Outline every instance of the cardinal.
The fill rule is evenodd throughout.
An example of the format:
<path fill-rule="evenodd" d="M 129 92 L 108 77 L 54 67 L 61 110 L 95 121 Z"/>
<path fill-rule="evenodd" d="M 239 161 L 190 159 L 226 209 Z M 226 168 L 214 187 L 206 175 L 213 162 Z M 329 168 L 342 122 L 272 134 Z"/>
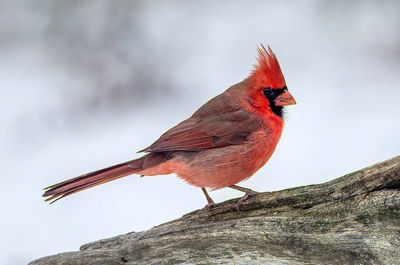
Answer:
<path fill-rule="evenodd" d="M 180 123 L 166 132 L 150 146 L 140 151 L 146 153 L 142 157 L 76 177 L 46 188 L 43 197 L 47 197 L 46 201 L 55 201 L 80 191 L 132 174 L 145 176 L 162 175 L 175 173 L 190 184 L 202 189 L 208 203 L 205 208 L 208 212 L 215 203 L 208 194 L 206 188 L 217 189 L 227 187 L 244 192 L 244 196 L 237 201 L 237 209 L 249 196 L 253 196 L 257 192 L 235 185 L 249 178 L 267 162 L 273 153 L 281 136 L 284 123 L 284 106 L 296 104 L 295 100 L 289 92 L 277 58 L 269 46 L 267 51 L 262 44 L 258 49 L 257 64 L 249 76 L 241 82 L 232 86 L 206 103 L 189 118 Z"/>

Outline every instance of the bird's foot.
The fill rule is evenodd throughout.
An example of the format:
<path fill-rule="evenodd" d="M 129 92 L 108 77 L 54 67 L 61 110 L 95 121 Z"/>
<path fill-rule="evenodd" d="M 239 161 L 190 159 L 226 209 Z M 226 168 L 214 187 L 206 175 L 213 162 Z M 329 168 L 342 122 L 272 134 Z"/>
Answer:
<path fill-rule="evenodd" d="M 210 209 L 215 206 L 215 204 L 211 197 L 208 194 L 205 188 L 203 186 L 202 190 L 206 198 L 208 203 L 204 208 L 207 213 L 210 214 Z"/>
<path fill-rule="evenodd" d="M 240 211 L 240 207 L 243 203 L 246 200 L 250 197 L 256 195 L 257 193 L 253 191 L 250 193 L 246 193 L 243 197 L 238 200 L 235 206 L 236 210 L 239 211 Z"/>
<path fill-rule="evenodd" d="M 240 191 L 245 192 L 245 195 L 237 201 L 235 208 L 236 208 L 238 212 L 240 210 L 240 206 L 242 205 L 244 201 L 248 199 L 249 197 L 257 195 L 258 193 L 250 189 L 245 188 L 234 185 L 229 186 L 229 187 Z"/>
<path fill-rule="evenodd" d="M 214 207 L 215 207 L 215 203 L 212 201 L 213 202 L 209 202 L 204 208 L 207 213 L 210 213 L 210 209 Z"/>

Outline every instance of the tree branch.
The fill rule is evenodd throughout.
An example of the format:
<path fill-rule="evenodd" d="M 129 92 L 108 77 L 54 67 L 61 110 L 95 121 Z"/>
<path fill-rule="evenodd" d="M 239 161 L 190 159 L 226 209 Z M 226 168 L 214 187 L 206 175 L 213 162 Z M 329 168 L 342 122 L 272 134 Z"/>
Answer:
<path fill-rule="evenodd" d="M 397 264 L 400 259 L 400 156 L 344 176 L 323 184 L 298 187 L 280 191 L 261 193 L 245 201 L 241 206 L 241 211 L 236 211 L 235 206 L 237 199 L 224 202 L 211 209 L 211 214 L 207 214 L 203 209 L 185 215 L 181 218 L 138 233 L 132 233 L 83 245 L 79 251 L 64 253 L 39 259 L 29 264 L 174 264 L 178 263 L 203 264 L 363 264 Z"/>

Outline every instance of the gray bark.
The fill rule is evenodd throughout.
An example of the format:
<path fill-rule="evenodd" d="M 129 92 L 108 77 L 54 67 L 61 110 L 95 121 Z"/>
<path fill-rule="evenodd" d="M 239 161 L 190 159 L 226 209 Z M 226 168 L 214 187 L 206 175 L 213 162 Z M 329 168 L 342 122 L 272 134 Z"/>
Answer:
<path fill-rule="evenodd" d="M 35 260 L 29 264 L 105 264 L 109 265 L 116 264 L 400 264 L 400 156 L 391 159 L 322 184 L 298 187 L 280 191 L 261 193 L 246 200 L 238 212 L 235 208 L 236 199 L 221 203 L 208 214 L 202 209 L 185 215 L 181 218 L 158 226 L 146 231 L 127 234 L 83 245 L 78 252 L 68 252 Z"/>

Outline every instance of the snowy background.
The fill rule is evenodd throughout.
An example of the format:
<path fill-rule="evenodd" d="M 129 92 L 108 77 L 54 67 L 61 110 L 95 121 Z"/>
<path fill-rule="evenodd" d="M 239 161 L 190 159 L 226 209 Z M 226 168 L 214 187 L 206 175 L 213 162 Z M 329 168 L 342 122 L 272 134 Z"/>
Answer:
<path fill-rule="evenodd" d="M 133 231 L 142 231 L 204 206 L 206 201 L 200 189 L 188 185 L 174 175 L 140 178 L 134 175 L 79 193 L 49 206 L 41 199 L 42 188 L 78 175 L 138 157 L 136 151 L 148 146 L 163 132 L 189 116 L 206 101 L 247 76 L 255 63 L 256 46 L 262 43 L 270 45 L 278 57 L 288 85 L 298 104 L 289 106 L 285 130 L 275 153 L 267 165 L 242 185 L 257 191 L 272 191 L 296 186 L 323 182 L 399 154 L 400 146 L 400 1 L 395 1 L 236 1 L 203 2 L 181 1 L 73 1 L 35 0 L 13 1 L 0 1 L 0 159 L 2 184 L 0 188 L 1 218 L 0 264 L 24 264 L 41 256 L 76 250 L 85 243 Z M 240 192 L 225 189 L 209 193 L 218 202 L 240 196 Z"/>

